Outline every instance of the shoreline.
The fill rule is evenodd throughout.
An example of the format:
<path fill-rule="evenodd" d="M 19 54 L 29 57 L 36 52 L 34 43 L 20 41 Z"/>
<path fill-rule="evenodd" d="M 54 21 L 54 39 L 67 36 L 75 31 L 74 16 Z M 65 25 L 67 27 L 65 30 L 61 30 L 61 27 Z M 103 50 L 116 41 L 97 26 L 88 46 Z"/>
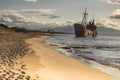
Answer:
<path fill-rule="evenodd" d="M 28 74 L 32 75 L 33 76 L 37 76 L 37 80 L 42 80 L 40 79 L 45 80 L 81 80 L 79 79 L 86 80 L 116 80 L 115 78 L 100 71 L 96 69 L 94 69 L 86 65 L 82 62 L 72 58 L 64 55 L 60 53 L 60 52 L 56 50 L 51 46 L 44 43 L 44 42 L 46 39 L 45 35 L 40 37 L 27 39 L 26 41 L 30 46 L 28 47 L 34 51 L 34 53 L 29 54 L 24 57 L 19 61 L 23 61 L 27 66 L 27 70 Z"/>
<path fill-rule="evenodd" d="M 59 48 L 55 49 L 56 50 L 60 52 L 62 53 L 60 54 L 64 54 L 66 56 L 71 57 L 80 61 L 88 66 L 93 67 L 91 68 L 97 69 L 109 75 L 113 76 L 118 80 L 120 80 L 120 74 L 119 76 L 120 70 L 117 68 L 113 67 L 102 64 L 100 64 L 100 63 L 93 60 L 89 60 L 81 57 L 81 58 L 77 56 L 73 53 L 71 52 L 73 51 L 68 51 L 62 48 L 57 47 Z M 52 46 L 54 45 L 49 44 Z M 116 76 L 116 74 L 117 74 L 117 75 Z"/>
<path fill-rule="evenodd" d="M 56 46 L 55 49 L 65 55 L 71 57 L 81 61 L 87 65 L 93 68 L 97 69 L 105 73 L 115 77 L 117 80 L 120 80 L 120 75 L 119 74 L 120 72 L 119 66 L 114 66 L 115 64 L 113 65 L 112 64 L 109 64 L 109 62 L 107 63 L 107 60 L 106 61 L 104 60 L 105 57 L 103 56 L 103 57 L 101 56 L 101 58 L 99 59 L 99 57 L 98 56 L 100 55 L 98 54 L 99 50 L 102 50 L 102 49 L 98 49 L 98 51 L 94 51 L 97 50 L 97 49 L 95 49 L 95 47 L 97 48 L 107 48 L 108 50 L 109 48 L 116 48 L 112 46 L 110 47 L 110 46 L 107 47 L 107 46 L 102 46 L 101 47 L 96 45 L 96 44 L 95 47 L 89 45 L 88 43 L 87 45 L 78 44 L 78 45 L 76 45 L 77 42 L 75 44 L 74 41 L 79 41 L 77 39 L 70 39 L 73 38 L 73 36 L 69 36 L 67 35 L 67 36 L 65 36 L 63 35 L 64 37 L 62 37 L 60 36 L 60 39 L 59 36 L 50 37 L 49 40 L 46 41 L 47 44 L 51 45 L 51 46 Z M 104 52 L 101 52 L 100 54 L 102 53 L 102 54 L 107 54 L 107 52 L 105 53 Z M 94 55 L 98 55 L 98 56 L 94 57 Z M 66 42 L 66 41 L 70 41 L 70 42 Z M 90 51 L 91 48 L 93 49 Z M 65 38 L 64 40 L 63 38 Z M 83 41 L 83 43 L 85 42 Z M 68 39 L 68 40 L 65 40 Z M 114 56 L 114 55 L 111 55 Z M 103 61 L 102 61 L 103 58 Z M 112 61 L 112 58 L 111 61 Z M 60 40 L 62 40 L 60 41 Z M 108 57 L 110 57 L 108 56 Z M 67 36 L 68 36 L 68 37 Z M 67 37 L 67 38 L 66 38 Z M 62 41 L 63 40 L 63 41 Z M 82 42 L 82 41 L 81 41 Z M 70 43 L 71 42 L 71 43 Z M 73 43 L 72 43 L 73 42 Z M 72 45 L 71 45 L 72 44 Z M 89 47 L 88 47 L 89 46 Z M 95 50 L 94 50 L 95 49 Z M 93 50 L 93 51 L 92 51 Z"/>

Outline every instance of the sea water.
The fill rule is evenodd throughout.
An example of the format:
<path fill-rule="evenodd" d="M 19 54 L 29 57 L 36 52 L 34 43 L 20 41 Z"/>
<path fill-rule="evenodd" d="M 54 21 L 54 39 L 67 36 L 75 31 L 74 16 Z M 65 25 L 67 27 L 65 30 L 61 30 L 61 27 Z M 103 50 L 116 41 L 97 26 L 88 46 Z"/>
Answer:
<path fill-rule="evenodd" d="M 52 36 L 51 35 L 48 41 L 46 42 L 51 45 L 57 46 L 57 48 L 56 49 L 60 51 L 64 54 L 68 56 L 70 56 L 84 62 L 86 64 L 92 67 L 100 70 L 108 74 L 112 75 L 118 79 L 119 80 L 120 80 L 120 37 L 118 36 L 106 36 L 108 35 L 104 36 L 90 37 L 83 37 L 75 38 L 75 35 L 73 34 L 56 34 Z"/>

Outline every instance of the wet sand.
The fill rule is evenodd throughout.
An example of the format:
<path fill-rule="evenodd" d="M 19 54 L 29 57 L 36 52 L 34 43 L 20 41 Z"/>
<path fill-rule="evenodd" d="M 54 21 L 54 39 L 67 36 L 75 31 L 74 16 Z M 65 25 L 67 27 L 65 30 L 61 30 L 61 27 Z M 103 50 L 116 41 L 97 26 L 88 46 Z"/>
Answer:
<path fill-rule="evenodd" d="M 20 59 L 19 60 L 19 61 L 24 63 L 25 65 L 26 63 L 26 69 L 27 67 L 26 71 L 28 75 L 37 80 L 116 80 L 115 78 L 100 71 L 96 69 L 94 69 L 77 60 L 70 57 L 68 57 L 55 50 L 54 47 L 48 45 L 44 43 L 44 42 L 46 38 L 47 37 L 42 36 L 42 37 L 27 39 L 26 41 L 29 45 L 29 49 L 33 50 L 34 51 L 28 54 L 24 57 Z"/>

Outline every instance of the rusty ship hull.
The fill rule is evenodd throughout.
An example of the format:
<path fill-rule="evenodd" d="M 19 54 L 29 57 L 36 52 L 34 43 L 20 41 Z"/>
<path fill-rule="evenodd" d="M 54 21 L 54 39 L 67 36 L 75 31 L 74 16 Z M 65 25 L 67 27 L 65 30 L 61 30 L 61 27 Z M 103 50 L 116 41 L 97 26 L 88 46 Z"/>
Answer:
<path fill-rule="evenodd" d="M 97 33 L 96 31 L 93 31 L 88 28 L 87 28 L 81 24 L 75 23 L 74 25 L 74 29 L 76 37 L 96 37 Z"/>

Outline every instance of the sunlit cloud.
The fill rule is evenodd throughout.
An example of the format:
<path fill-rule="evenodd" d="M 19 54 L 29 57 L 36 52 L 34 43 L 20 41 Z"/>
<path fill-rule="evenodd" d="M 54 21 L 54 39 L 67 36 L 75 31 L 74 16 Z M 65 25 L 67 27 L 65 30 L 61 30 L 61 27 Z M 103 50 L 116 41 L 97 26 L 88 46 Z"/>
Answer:
<path fill-rule="evenodd" d="M 120 4 L 120 0 L 102 0 L 100 1 L 104 1 L 108 3 L 109 4 Z"/>
<path fill-rule="evenodd" d="M 42 22 L 35 19 L 29 18 L 28 18 L 17 13 L 8 14 L 6 13 L 7 14 L 2 14 L 0 20 L 0 22 L 10 23 L 14 23 L 12 24 L 17 23 L 33 23 L 38 24 L 36 23 L 40 23 Z"/>
<path fill-rule="evenodd" d="M 56 12 L 56 10 L 54 9 L 23 9 L 25 10 L 21 10 L 21 12 L 26 13 L 43 13 L 52 14 Z"/>
<path fill-rule="evenodd" d="M 20 1 L 32 2 L 37 2 L 39 0 L 22 0 Z M 13 2 L 19 1 L 17 0 L 10 0 Z"/>
<path fill-rule="evenodd" d="M 30 9 L 14 10 L 7 10 L 3 9 L 5 10 L 0 10 L 0 23 L 3 23 L 9 26 L 20 26 L 25 27 L 31 29 L 36 29 L 45 28 L 60 27 L 65 25 L 66 23 L 54 21 L 51 20 L 51 21 L 48 19 L 53 19 L 60 18 L 60 16 L 55 15 L 56 10 L 54 9 Z M 31 15 L 30 17 L 25 15 L 27 14 Z M 38 15 L 40 15 L 40 18 L 38 18 Z M 43 16 L 46 17 L 48 18 L 43 18 Z"/>
<path fill-rule="evenodd" d="M 0 23 L 6 24 L 6 25 L 10 26 L 14 26 L 25 27 L 29 29 L 33 29 L 48 28 L 59 27 L 63 26 L 63 23 L 53 22 L 47 22 L 40 18 L 38 18 L 34 16 L 30 18 L 29 18 L 18 13 L 4 13 L 6 14 L 1 14 L 0 19 Z"/>
<path fill-rule="evenodd" d="M 0 10 L 0 14 L 7 14 L 5 13 L 10 14 L 15 13 L 13 14 L 17 13 L 22 14 L 20 13 L 25 14 L 39 14 L 40 16 L 40 13 L 42 17 L 43 16 L 50 18 L 48 19 L 53 19 L 60 18 L 60 16 L 55 15 L 56 10 L 54 9 L 25 9 L 21 10 Z"/>
<path fill-rule="evenodd" d="M 39 0 L 25 0 L 23 1 L 33 2 L 37 2 Z"/>
<path fill-rule="evenodd" d="M 53 14 L 57 11 L 54 9 L 29 9 L 17 10 L 7 10 L 3 9 L 5 10 L 0 10 L 0 13 L 3 13 L 1 14 L 6 13 L 35 13 L 48 14 Z"/>
<path fill-rule="evenodd" d="M 119 19 L 120 19 L 120 9 L 115 9 L 117 10 L 113 11 L 112 16 L 111 14 L 110 18 Z"/>
<path fill-rule="evenodd" d="M 101 23 L 108 27 L 116 29 L 119 29 L 120 31 L 120 24 L 116 22 L 114 22 L 109 19 L 101 19 Z"/>

